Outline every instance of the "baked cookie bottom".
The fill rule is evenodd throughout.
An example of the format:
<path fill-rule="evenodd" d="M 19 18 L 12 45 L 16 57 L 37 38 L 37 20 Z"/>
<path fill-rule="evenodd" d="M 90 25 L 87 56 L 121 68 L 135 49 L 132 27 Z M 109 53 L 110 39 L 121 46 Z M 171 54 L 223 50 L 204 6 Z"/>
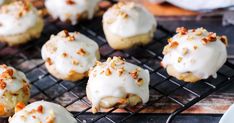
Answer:
<path fill-rule="evenodd" d="M 30 90 L 27 86 L 27 88 L 24 88 L 16 92 L 14 93 L 16 94 L 8 93 L 10 92 L 4 93 L 4 94 L 0 99 L 0 117 L 4 118 L 7 117 L 12 116 L 15 112 L 15 108 L 18 102 L 19 103 L 24 103 L 26 105 L 30 97 Z"/>
<path fill-rule="evenodd" d="M 38 17 L 37 20 L 37 21 L 33 27 L 29 28 L 26 32 L 18 34 L 5 36 L 0 35 L 0 42 L 2 42 L 6 43 L 10 46 L 13 46 L 23 44 L 31 40 L 32 39 L 41 37 L 40 36 L 44 26 L 44 22 L 42 18 Z"/>
<path fill-rule="evenodd" d="M 124 37 L 116 35 L 110 32 L 107 28 L 105 24 L 104 23 L 104 27 L 103 27 L 106 38 L 110 46 L 114 49 L 119 50 L 124 49 L 128 49 L 135 46 L 140 45 L 145 45 L 151 42 L 154 36 L 154 32 L 156 31 L 156 27 L 152 27 L 152 29 L 147 33 L 134 36 L 130 37 Z"/>
<path fill-rule="evenodd" d="M 55 65 L 54 64 L 50 64 L 47 62 L 45 62 L 45 65 L 49 73 L 53 75 L 55 77 L 59 79 L 70 81 L 74 82 L 82 79 L 86 77 L 88 77 L 88 71 L 87 71 L 83 73 L 79 73 L 75 71 L 71 70 L 68 75 L 63 74 L 61 73 L 57 70 Z M 96 53 L 96 57 L 99 61 L 100 58 L 100 55 L 98 51 Z"/>
<path fill-rule="evenodd" d="M 168 65 L 166 69 L 168 74 L 171 76 L 172 76 L 178 79 L 179 80 L 181 80 L 187 82 L 194 83 L 202 79 L 202 78 L 197 77 L 197 76 L 190 72 L 182 73 L 178 72 L 172 65 Z"/>
<path fill-rule="evenodd" d="M 130 94 L 130 93 L 125 96 L 127 97 L 122 98 L 110 96 L 102 98 L 100 101 L 99 106 L 93 107 L 92 106 L 92 111 L 93 113 L 97 113 L 100 109 L 101 108 L 107 109 L 110 108 L 115 107 L 119 108 L 123 108 L 128 106 L 132 107 L 137 105 L 138 104 L 142 103 L 142 101 L 140 97 L 134 94 Z M 92 99 L 90 93 L 90 89 L 88 85 L 87 84 L 86 90 L 87 98 L 91 101 Z"/>

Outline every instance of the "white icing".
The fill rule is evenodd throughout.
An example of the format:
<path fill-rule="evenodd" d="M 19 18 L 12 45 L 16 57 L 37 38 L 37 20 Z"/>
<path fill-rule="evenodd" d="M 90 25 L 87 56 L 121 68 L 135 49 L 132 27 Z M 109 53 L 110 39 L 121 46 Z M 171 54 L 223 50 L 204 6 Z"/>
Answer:
<path fill-rule="evenodd" d="M 61 106 L 57 104 L 44 101 L 38 101 L 31 104 L 30 104 L 20 111 L 16 113 L 13 117 L 9 118 L 9 123 L 49 123 L 48 120 L 50 118 L 54 118 L 54 122 L 51 123 L 77 123 L 76 119 L 74 118 L 73 118 L 72 114 L 69 113 L 66 109 Z M 40 106 L 44 107 L 43 108 L 42 113 L 37 112 L 37 108 Z M 34 117 L 36 118 L 33 118 Z"/>
<path fill-rule="evenodd" d="M 76 38 L 75 39 L 74 41 L 68 41 L 68 39 L 64 36 L 64 31 L 62 31 L 56 36 L 51 36 L 51 38 L 42 48 L 42 58 L 45 60 L 49 58 L 52 60 L 53 64 L 55 64 L 56 68 L 56 70 L 60 72 L 61 74 L 68 75 L 71 70 L 73 70 L 79 73 L 83 73 L 88 71 L 90 67 L 94 66 L 97 59 L 96 55 L 97 53 L 99 48 L 96 42 L 95 42 L 84 35 L 77 32 L 68 33 Z M 54 42 L 52 46 L 57 48 L 56 52 L 52 52 L 47 48 L 49 47 L 53 47 L 49 44 L 50 42 Z M 77 54 L 77 51 L 81 49 L 83 49 L 86 53 L 84 56 Z M 80 63 L 78 65 L 74 65 L 71 60 L 76 60 Z M 67 53 L 68 57 L 63 57 L 62 53 Z"/>
<path fill-rule="evenodd" d="M 76 4 L 67 4 L 67 1 L 69 0 L 46 0 L 45 3 L 45 5 L 49 12 L 54 18 L 58 18 L 63 21 L 65 21 L 69 19 L 72 23 L 73 25 L 77 23 L 77 19 L 78 15 L 84 13 L 84 12 L 88 12 L 88 18 L 91 19 L 93 18 L 95 11 L 96 7 L 100 0 L 71 0 Z"/>
<path fill-rule="evenodd" d="M 145 9 L 142 5 L 133 3 L 126 3 L 124 4 L 120 3 L 107 10 L 109 11 L 107 11 L 103 16 L 103 21 L 104 25 L 107 29 L 109 31 L 114 34 L 124 37 L 129 37 L 150 32 L 151 29 L 152 31 L 152 28 L 156 28 L 156 21 L 153 15 Z M 124 15 L 127 15 L 127 17 L 124 17 Z"/>
<path fill-rule="evenodd" d="M 0 35 L 5 36 L 18 34 L 26 32 L 28 29 L 34 26 L 37 20 L 37 16 L 38 17 L 36 9 L 31 5 L 30 4 L 30 9 L 29 11 L 25 11 L 23 9 L 25 6 L 22 1 L 17 1 L 19 2 L 14 2 L 8 5 L 5 5 L 1 7 L 0 12 Z M 20 12 L 20 11 L 24 11 L 22 15 L 21 17 L 18 16 Z"/>
<path fill-rule="evenodd" d="M 18 71 L 11 67 L 6 67 L 6 68 L 2 66 L 0 66 L 0 78 L 2 81 L 6 83 L 6 87 L 4 89 L 0 89 L 0 96 L 2 96 L 5 92 L 9 92 L 14 93 L 18 91 L 24 87 L 24 85 L 29 83 L 28 79 L 26 78 L 25 74 L 19 71 Z M 12 69 L 13 71 L 13 76 L 9 78 L 3 77 L 2 78 L 3 73 L 8 69 Z"/>
<path fill-rule="evenodd" d="M 208 36 L 209 32 L 208 31 L 201 28 L 199 28 L 194 32 L 191 30 L 188 31 L 188 34 L 180 36 L 182 35 L 179 34 L 175 35 L 172 39 L 173 41 L 177 41 L 179 45 L 176 48 L 170 49 L 170 52 L 166 53 L 164 57 L 162 62 L 163 66 L 172 65 L 178 72 L 182 73 L 187 72 L 191 72 L 195 75 L 203 79 L 205 79 L 212 75 L 214 78 L 216 75 L 216 73 L 225 62 L 227 58 L 227 53 L 225 45 L 221 42 L 219 38 L 218 38 L 213 42 L 208 42 L 210 43 L 204 45 L 202 42 L 202 39 Z M 188 49 L 188 53 L 185 55 L 183 52 L 184 47 Z M 197 31 L 201 31 L 204 33 L 200 36 L 196 35 Z M 182 59 L 180 63 L 177 61 L 180 56 Z M 194 49 L 194 46 L 197 46 L 197 49 Z"/>
<path fill-rule="evenodd" d="M 180 7 L 191 10 L 203 10 L 212 9 L 223 8 L 227 7 L 232 6 L 234 5 L 234 0 L 205 0 L 207 1 L 201 0 L 190 1 L 188 0 L 167 0 L 165 1 L 169 1 L 168 2 Z"/>
<path fill-rule="evenodd" d="M 149 83 L 150 79 L 148 70 L 145 70 L 133 64 L 124 61 L 124 64 L 121 64 L 122 60 L 121 61 L 116 57 L 115 57 L 111 60 L 106 60 L 108 61 L 102 63 L 102 65 L 98 65 L 91 70 L 90 69 L 90 73 L 87 88 L 89 88 L 91 99 L 92 105 L 96 107 L 97 106 L 98 106 L 101 99 L 105 97 L 111 96 L 121 98 L 123 98 L 129 93 L 138 95 L 142 100 L 143 103 L 146 103 L 149 99 Z M 130 74 L 133 70 L 135 70 L 137 69 L 139 70 L 138 74 L 138 78 L 142 78 L 143 80 L 143 84 L 139 86 Z M 108 76 L 104 73 L 101 72 L 108 70 L 106 69 L 109 68 L 111 72 L 112 73 Z M 121 76 L 120 74 L 119 76 L 118 69 L 123 67 L 125 69 Z M 111 67 L 114 62 L 116 64 L 115 69 Z"/>

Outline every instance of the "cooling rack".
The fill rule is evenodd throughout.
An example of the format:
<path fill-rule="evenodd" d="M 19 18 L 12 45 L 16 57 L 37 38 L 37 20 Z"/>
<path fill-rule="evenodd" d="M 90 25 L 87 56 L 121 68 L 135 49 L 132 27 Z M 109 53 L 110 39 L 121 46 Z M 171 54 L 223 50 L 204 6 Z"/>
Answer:
<path fill-rule="evenodd" d="M 164 115 L 168 115 L 168 119 L 165 119 L 165 122 L 170 123 L 172 122 L 174 117 L 184 111 L 220 88 L 230 85 L 233 81 L 234 77 L 234 65 L 228 62 L 219 70 L 217 79 L 210 78 L 193 84 L 180 81 L 168 75 L 165 70 L 160 66 L 160 62 L 162 59 L 162 50 L 166 43 L 167 39 L 175 33 L 166 29 L 164 26 L 158 25 L 155 37 L 150 45 L 137 47 L 130 50 L 121 51 L 117 51 L 110 48 L 106 41 L 102 30 L 101 17 L 97 17 L 92 20 L 82 22 L 74 26 L 57 21 L 52 20 L 48 15 L 45 19 L 45 28 L 42 33 L 41 37 L 30 42 L 28 44 L 16 47 L 9 47 L 4 44 L 0 44 L 0 63 L 10 65 L 24 72 L 29 79 L 32 86 L 30 103 L 37 100 L 48 100 L 60 104 L 69 110 L 79 122 L 98 122 L 102 123 L 133 122 L 139 121 L 140 122 L 144 122 L 144 116 L 150 116 L 161 115 L 157 107 L 171 108 L 173 109 Z M 45 68 L 44 63 L 41 59 L 41 55 L 40 51 L 42 46 L 49 38 L 51 34 L 55 34 L 64 29 L 71 31 L 79 31 L 87 36 L 97 42 L 100 48 L 102 61 L 111 56 L 119 56 L 124 57 L 127 61 L 138 65 L 149 70 L 151 75 L 150 88 L 150 101 L 146 104 L 137 106 L 132 108 L 128 107 L 121 109 L 114 108 L 102 111 L 96 114 L 90 113 L 91 105 L 86 96 L 85 89 L 87 82 L 87 78 L 75 83 L 59 80 L 50 75 Z"/>

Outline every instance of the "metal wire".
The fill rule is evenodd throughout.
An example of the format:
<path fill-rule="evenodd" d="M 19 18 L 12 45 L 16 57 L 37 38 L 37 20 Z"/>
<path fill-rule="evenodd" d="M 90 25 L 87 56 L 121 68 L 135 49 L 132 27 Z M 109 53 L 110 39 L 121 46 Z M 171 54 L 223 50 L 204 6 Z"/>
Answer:
<path fill-rule="evenodd" d="M 90 21 L 83 22 L 75 26 L 71 26 L 63 23 L 50 21 L 50 18 L 46 18 L 46 27 L 40 39 L 32 41 L 25 45 L 10 48 L 3 44 L 1 45 L 0 54 L 5 57 L 1 57 L 0 62 L 1 63 L 7 64 L 17 68 L 25 73 L 31 82 L 32 87 L 31 96 L 31 101 L 43 99 L 58 103 L 67 108 L 75 105 L 80 106 L 79 112 L 72 112 L 79 123 L 80 122 L 108 122 L 112 123 L 132 121 L 145 109 L 158 103 L 166 99 L 179 106 L 171 113 L 170 112 L 168 119 L 164 122 L 170 123 L 176 115 L 177 115 L 190 107 L 217 90 L 232 83 L 234 78 L 234 66 L 228 62 L 223 67 L 218 73 L 218 78 L 216 79 L 209 78 L 208 80 L 203 80 L 195 84 L 181 82 L 170 76 L 166 72 L 159 64 L 162 58 L 161 52 L 167 38 L 174 33 L 159 25 L 157 28 L 156 36 L 151 44 L 143 47 L 139 47 L 132 50 L 121 51 L 117 51 L 110 48 L 105 39 L 102 29 L 100 17 Z M 72 83 L 57 79 L 50 75 L 44 66 L 44 62 L 41 60 L 40 49 L 43 44 L 48 40 L 51 34 L 55 34 L 63 29 L 66 29 L 70 31 L 79 31 L 95 41 L 99 44 L 102 60 L 106 59 L 107 57 L 116 55 L 124 57 L 128 61 L 141 66 L 144 68 L 149 70 L 151 75 L 150 90 L 152 94 L 148 103 L 138 107 L 133 110 L 127 107 L 120 112 L 116 113 L 118 109 L 116 107 L 105 112 L 99 113 L 94 115 L 90 113 L 91 105 L 86 96 L 85 90 L 87 79 L 82 80 L 76 83 Z M 153 95 L 157 93 L 158 96 Z M 204 89 L 201 91 L 198 89 Z"/>

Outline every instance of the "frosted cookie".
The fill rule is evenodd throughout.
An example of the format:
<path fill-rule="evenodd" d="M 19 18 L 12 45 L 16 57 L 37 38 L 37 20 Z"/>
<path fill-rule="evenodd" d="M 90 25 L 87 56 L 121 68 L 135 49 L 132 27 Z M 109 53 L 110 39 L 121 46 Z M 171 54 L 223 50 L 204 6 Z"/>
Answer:
<path fill-rule="evenodd" d="M 71 24 L 75 25 L 81 19 L 92 19 L 95 13 L 95 12 L 98 8 L 98 2 L 99 4 L 100 0 L 46 0 L 45 3 L 45 5 L 48 11 L 54 19 L 55 19 L 59 18 L 61 21 L 66 22 L 71 22 Z"/>
<path fill-rule="evenodd" d="M 30 3 L 21 1 L 16 1 L 18 2 L 13 2 L 9 4 L 5 5 L 3 5 L 0 9 L 0 41 L 3 42 L 7 43 L 10 45 L 16 45 L 20 44 L 25 43 L 34 38 L 36 38 L 40 37 L 41 32 L 43 28 L 43 21 L 41 17 L 37 14 L 37 12 L 36 8 L 31 5 Z"/>
<path fill-rule="evenodd" d="M 134 106 L 140 103 L 146 103 L 149 99 L 149 80 L 150 82 L 149 72 L 133 64 L 127 62 L 119 57 L 114 57 L 112 58 L 108 58 L 106 62 L 100 63 L 102 62 L 97 62 L 96 66 L 94 67 L 90 70 L 88 83 L 86 89 L 86 93 L 89 100 L 91 101 L 92 105 L 92 112 L 94 113 L 98 112 L 101 108 L 106 108 L 117 107 L 122 108 L 126 106 Z"/>
<path fill-rule="evenodd" d="M 12 117 L 9 118 L 9 123 L 77 123 L 76 119 L 64 108 L 61 106 L 57 104 L 44 101 L 39 101 L 32 103 L 20 110 Z"/>
<path fill-rule="evenodd" d="M 30 91 L 29 82 L 25 75 L 22 72 L 18 71 L 11 67 L 4 65 L 0 65 L 0 117 L 7 117 L 13 115 L 14 113 L 15 106 L 21 104 L 19 105 L 23 106 L 28 103 L 27 102 L 30 96 Z"/>
<path fill-rule="evenodd" d="M 127 49 L 136 45 L 144 45 L 149 43 L 152 39 L 154 35 L 154 33 L 156 29 L 156 21 L 153 15 L 148 11 L 142 5 L 134 3 L 123 3 L 119 2 L 119 3 L 115 5 L 109 9 L 107 11 L 103 16 L 103 27 L 105 35 L 110 46 L 115 49 Z"/>
<path fill-rule="evenodd" d="M 226 36 L 217 36 L 216 33 L 210 32 L 203 28 L 193 29 L 189 30 L 183 27 L 177 29 L 177 34 L 168 40 L 169 44 L 165 46 L 163 51 L 164 57 L 162 61 L 162 66 L 166 68 L 169 75 L 173 76 L 180 80 L 187 82 L 195 82 L 202 79 L 206 79 L 210 76 L 217 77 L 216 73 L 221 67 L 225 62 L 227 58 L 227 49 L 226 51 L 227 40 Z"/>
<path fill-rule="evenodd" d="M 56 77 L 60 79 L 74 81 L 76 81 L 88 76 L 88 70 L 95 65 L 96 60 L 98 60 L 100 56 L 99 52 L 99 48 L 96 42 L 95 42 L 82 34 L 81 34 L 77 32 L 69 32 L 65 30 L 59 33 L 55 36 L 56 35 L 52 35 L 50 39 L 42 48 L 42 58 L 46 61 L 45 64 L 49 72 Z"/>

